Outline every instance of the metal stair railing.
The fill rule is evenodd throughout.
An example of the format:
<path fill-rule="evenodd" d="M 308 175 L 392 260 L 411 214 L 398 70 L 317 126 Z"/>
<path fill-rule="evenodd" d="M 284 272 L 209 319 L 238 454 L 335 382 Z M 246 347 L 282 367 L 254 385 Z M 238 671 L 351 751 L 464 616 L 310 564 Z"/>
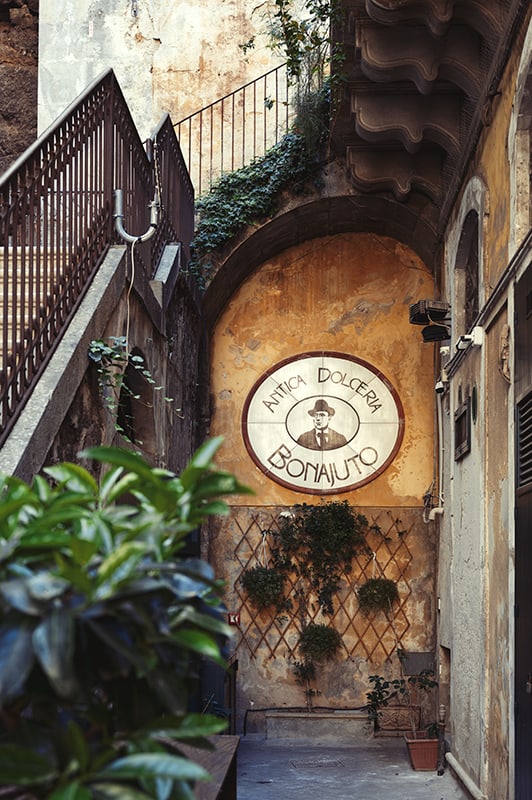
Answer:
<path fill-rule="evenodd" d="M 156 158 L 160 177 L 161 211 L 156 236 L 136 248 L 137 263 L 151 278 L 166 242 L 183 242 L 186 260 L 194 226 L 194 193 L 170 118 L 163 119 L 145 151 L 114 73 L 110 70 L 94 82 L 12 166 L 0 179 L 0 444 L 2 445 L 46 365 L 111 244 L 118 242 L 113 223 L 113 189 L 123 189 L 125 214 L 129 229 L 140 234 L 146 229 L 149 218 L 148 206 L 154 195 Z"/>
<path fill-rule="evenodd" d="M 296 89 L 289 81 L 286 64 L 282 64 L 175 124 L 178 138 L 197 196 L 209 190 L 214 181 L 225 172 L 230 172 L 245 166 L 261 156 L 287 133 L 293 120 L 293 102 Z"/>

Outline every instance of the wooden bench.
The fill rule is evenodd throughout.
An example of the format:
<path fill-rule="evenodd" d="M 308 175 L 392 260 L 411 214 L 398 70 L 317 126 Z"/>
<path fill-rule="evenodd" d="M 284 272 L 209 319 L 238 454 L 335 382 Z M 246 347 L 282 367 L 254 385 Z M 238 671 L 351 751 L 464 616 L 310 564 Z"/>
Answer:
<path fill-rule="evenodd" d="M 208 737 L 214 747 L 214 751 L 186 746 L 179 743 L 179 750 L 186 754 L 189 758 L 204 767 L 212 777 L 212 781 L 197 781 L 195 788 L 195 800 L 236 800 L 237 794 L 237 750 L 240 736 L 230 735 L 217 735 Z"/>

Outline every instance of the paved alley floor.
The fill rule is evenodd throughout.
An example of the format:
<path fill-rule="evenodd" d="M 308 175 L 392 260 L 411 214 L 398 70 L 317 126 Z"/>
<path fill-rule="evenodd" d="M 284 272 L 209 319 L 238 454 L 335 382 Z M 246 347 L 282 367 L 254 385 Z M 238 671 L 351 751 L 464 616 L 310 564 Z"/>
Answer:
<path fill-rule="evenodd" d="M 238 800 L 469 800 L 469 795 L 459 784 L 448 769 L 439 777 L 436 772 L 416 772 L 411 768 L 405 744 L 401 739 L 373 739 L 363 746 L 328 741 L 322 745 L 315 741 L 241 737 L 238 753 Z"/>

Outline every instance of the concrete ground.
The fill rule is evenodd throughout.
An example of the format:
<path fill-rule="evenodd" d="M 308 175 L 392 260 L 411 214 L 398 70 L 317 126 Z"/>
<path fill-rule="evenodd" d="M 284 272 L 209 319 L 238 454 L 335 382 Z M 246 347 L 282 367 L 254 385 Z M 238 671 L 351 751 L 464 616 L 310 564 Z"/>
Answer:
<path fill-rule="evenodd" d="M 241 737 L 238 752 L 238 800 L 469 800 L 469 796 L 448 769 L 439 777 L 436 772 L 416 772 L 411 768 L 404 740 L 395 738 L 370 739 L 365 745 L 326 741 L 321 745 L 319 740 L 267 739 L 254 735 Z"/>

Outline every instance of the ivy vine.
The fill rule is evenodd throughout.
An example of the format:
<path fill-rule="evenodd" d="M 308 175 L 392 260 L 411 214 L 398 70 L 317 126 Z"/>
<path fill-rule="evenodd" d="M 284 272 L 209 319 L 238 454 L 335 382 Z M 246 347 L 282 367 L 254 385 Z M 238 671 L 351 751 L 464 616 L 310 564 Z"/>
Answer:
<path fill-rule="evenodd" d="M 131 405 L 124 400 L 140 402 L 149 407 L 153 405 L 142 400 L 141 395 L 133 390 L 127 379 L 128 368 L 132 370 L 149 386 L 153 392 L 160 392 L 167 403 L 173 404 L 174 399 L 163 394 L 165 387 L 157 384 L 142 355 L 129 352 L 127 336 L 111 336 L 106 340 L 100 339 L 91 341 L 88 351 L 88 356 L 95 366 L 98 382 L 104 405 L 115 421 L 115 430 L 128 442 L 142 446 L 144 442 L 136 440 L 133 433 L 134 428 L 132 416 L 126 409 Z M 181 409 L 175 409 L 175 413 L 180 416 Z"/>
<path fill-rule="evenodd" d="M 295 586 L 294 596 L 298 603 L 300 619 L 306 620 L 312 595 L 316 597 L 318 605 L 323 613 L 332 615 L 334 595 L 340 588 L 342 574 L 352 572 L 352 562 L 356 555 L 370 552 L 366 540 L 366 535 L 370 528 L 367 518 L 350 507 L 348 501 L 334 501 L 318 505 L 303 504 L 295 506 L 293 515 L 282 518 L 278 530 L 270 531 L 272 538 L 271 553 L 272 565 L 288 576 L 291 575 Z"/>
<path fill-rule="evenodd" d="M 342 68 L 344 59 L 343 48 L 333 42 L 333 31 L 344 19 L 340 0 L 309 0 L 297 5 L 291 0 L 271 0 L 265 3 L 271 47 L 286 58 L 288 76 L 294 87 L 294 122 L 291 130 L 263 156 L 240 169 L 223 175 L 196 203 L 198 222 L 192 245 L 192 257 L 189 268 L 200 286 L 204 286 L 206 277 L 213 266 L 210 256 L 234 237 L 246 226 L 272 217 L 277 209 L 280 194 L 289 187 L 293 194 L 301 193 L 312 176 L 316 174 L 319 152 L 328 136 L 337 93 L 344 79 Z M 253 38 L 239 46 L 244 53 L 255 46 Z M 269 109 L 274 101 L 265 97 L 265 104 Z"/>
<path fill-rule="evenodd" d="M 292 132 L 285 135 L 282 140 L 264 155 L 243 168 L 223 175 L 208 192 L 197 200 L 198 222 L 192 246 L 191 270 L 197 277 L 209 269 L 208 255 L 225 244 L 247 225 L 262 219 L 268 219 L 275 213 L 280 193 L 289 186 L 293 192 L 302 192 L 315 167 L 316 159 L 309 151 L 302 135 Z"/>

